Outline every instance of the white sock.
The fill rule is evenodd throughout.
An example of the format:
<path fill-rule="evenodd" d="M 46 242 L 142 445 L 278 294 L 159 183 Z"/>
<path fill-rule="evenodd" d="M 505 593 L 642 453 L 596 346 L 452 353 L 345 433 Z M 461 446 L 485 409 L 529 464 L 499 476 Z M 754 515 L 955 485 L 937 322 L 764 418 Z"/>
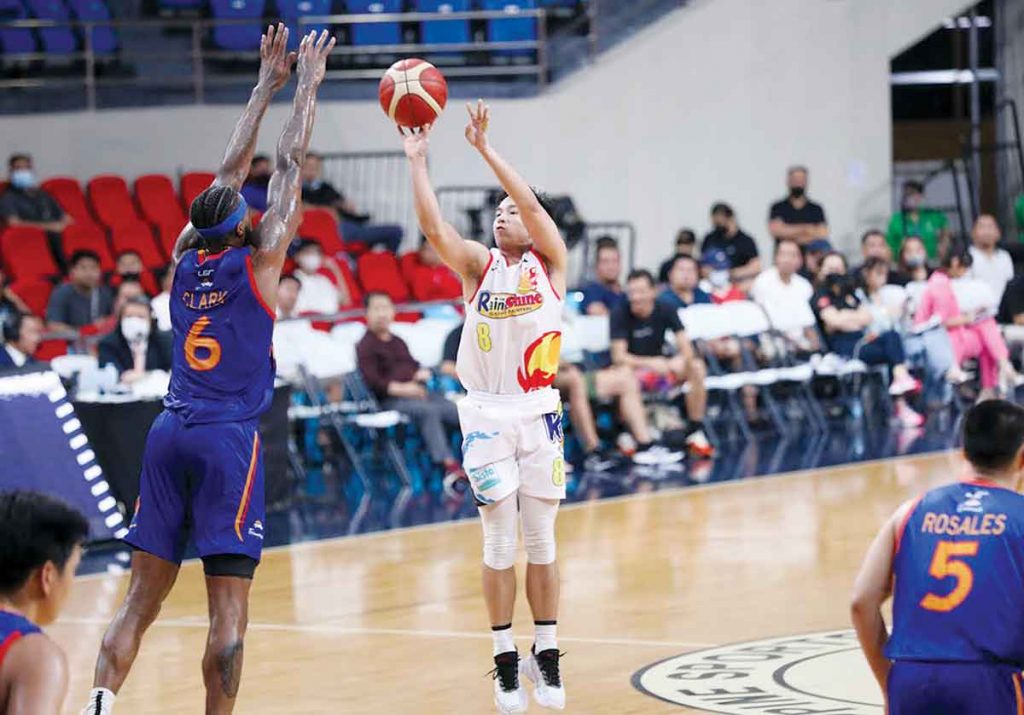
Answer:
<path fill-rule="evenodd" d="M 89 700 L 86 708 L 82 711 L 82 715 L 111 715 L 116 696 L 113 692 L 105 688 L 93 688 L 90 693 Z"/>
<path fill-rule="evenodd" d="M 512 633 L 511 624 L 503 626 L 492 627 L 493 654 L 496 656 L 500 654 L 516 650 Z"/>
<path fill-rule="evenodd" d="M 534 648 L 536 653 L 552 649 L 557 649 L 557 621 L 544 621 L 535 623 L 535 641 Z"/>

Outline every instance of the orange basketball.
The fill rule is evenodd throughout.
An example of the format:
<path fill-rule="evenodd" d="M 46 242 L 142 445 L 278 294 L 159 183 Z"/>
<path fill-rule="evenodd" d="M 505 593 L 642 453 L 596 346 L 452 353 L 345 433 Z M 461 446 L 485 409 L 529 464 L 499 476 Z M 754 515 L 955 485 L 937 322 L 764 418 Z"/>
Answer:
<path fill-rule="evenodd" d="M 399 61 L 390 67 L 380 81 L 379 90 L 379 97 L 382 108 L 389 118 L 402 127 L 414 128 L 432 124 L 443 111 L 446 104 L 448 92 L 447 83 L 442 73 L 435 67 L 425 60 L 413 58 Z"/>

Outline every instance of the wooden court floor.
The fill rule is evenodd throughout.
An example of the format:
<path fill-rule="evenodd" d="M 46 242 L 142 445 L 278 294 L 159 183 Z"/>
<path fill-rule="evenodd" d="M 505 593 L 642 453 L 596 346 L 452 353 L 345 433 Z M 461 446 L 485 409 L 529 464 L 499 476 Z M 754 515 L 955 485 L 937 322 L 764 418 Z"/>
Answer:
<path fill-rule="evenodd" d="M 879 524 L 903 499 L 960 474 L 959 456 L 948 453 L 851 465 L 697 488 L 637 495 L 565 508 L 558 519 L 564 597 L 559 627 L 570 713 L 693 713 L 642 694 L 631 686 L 631 675 L 644 666 L 681 653 L 720 644 L 848 627 L 848 594 L 857 565 Z M 297 545 L 267 552 L 255 580 L 238 713 L 478 714 L 491 712 L 490 638 L 478 584 L 480 539 L 475 521 Z M 188 563 L 150 634 L 118 701 L 117 713 L 202 713 L 201 665 L 207 615 L 200 564 Z M 68 653 L 72 674 L 66 713 L 78 713 L 88 693 L 96 651 L 104 628 L 123 594 L 128 577 L 102 575 L 80 579 L 62 620 L 49 631 Z M 523 597 L 514 622 L 521 652 L 528 648 L 532 628 Z"/>

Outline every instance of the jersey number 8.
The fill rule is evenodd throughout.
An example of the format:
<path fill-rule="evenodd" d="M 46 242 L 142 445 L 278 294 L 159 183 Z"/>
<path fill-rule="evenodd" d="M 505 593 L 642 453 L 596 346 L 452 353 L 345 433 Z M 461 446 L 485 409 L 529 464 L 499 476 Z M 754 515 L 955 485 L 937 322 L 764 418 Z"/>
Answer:
<path fill-rule="evenodd" d="M 964 561 L 950 557 L 964 557 L 977 555 L 979 542 L 975 541 L 954 542 L 940 541 L 936 546 L 929 570 L 930 576 L 941 580 L 951 576 L 957 582 L 950 593 L 944 596 L 928 593 L 921 599 L 920 606 L 926 610 L 938 612 L 949 612 L 961 605 L 972 591 L 974 576 L 971 567 Z"/>
<path fill-rule="evenodd" d="M 222 349 L 220 343 L 214 338 L 210 336 L 203 336 L 202 333 L 211 323 L 209 316 L 202 316 L 193 324 L 186 338 L 184 349 L 186 360 L 192 369 L 200 372 L 212 370 L 218 365 L 221 359 Z M 207 351 L 206 357 L 200 357 L 198 352 L 201 348 Z"/>
<path fill-rule="evenodd" d="M 479 323 L 476 328 L 477 340 L 480 350 L 484 352 L 490 352 L 492 348 L 492 344 L 489 325 L 485 323 Z"/>

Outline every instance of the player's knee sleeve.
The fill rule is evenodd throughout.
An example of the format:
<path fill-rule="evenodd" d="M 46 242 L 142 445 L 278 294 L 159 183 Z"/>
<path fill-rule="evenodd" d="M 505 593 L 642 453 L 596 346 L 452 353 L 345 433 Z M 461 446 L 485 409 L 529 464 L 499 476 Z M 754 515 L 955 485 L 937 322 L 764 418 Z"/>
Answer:
<path fill-rule="evenodd" d="M 202 557 L 205 575 L 213 577 L 234 577 L 252 580 L 258 563 L 255 559 L 243 554 L 216 554 Z"/>
<path fill-rule="evenodd" d="M 541 499 L 525 495 L 520 495 L 520 506 L 525 548 L 529 563 L 541 565 L 553 563 L 556 558 L 555 525 L 559 502 L 557 500 Z"/>
<path fill-rule="evenodd" d="M 483 560 L 485 565 L 494 570 L 505 570 L 514 566 L 517 546 L 517 506 L 516 495 L 512 494 L 499 502 L 480 509 L 484 535 L 483 542 Z"/>

